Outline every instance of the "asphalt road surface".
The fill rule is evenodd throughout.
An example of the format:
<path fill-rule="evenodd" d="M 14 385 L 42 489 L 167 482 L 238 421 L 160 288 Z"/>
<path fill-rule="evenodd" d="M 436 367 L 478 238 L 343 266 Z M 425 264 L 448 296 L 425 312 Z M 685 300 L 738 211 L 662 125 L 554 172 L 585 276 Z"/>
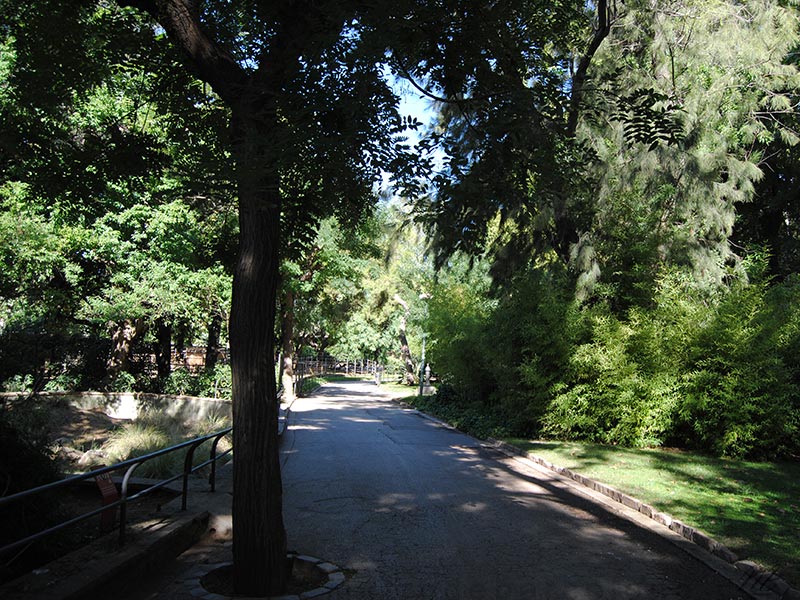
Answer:
<path fill-rule="evenodd" d="M 706 564 L 669 541 L 672 531 L 634 524 L 606 503 L 599 503 L 555 474 L 506 456 L 472 438 L 442 426 L 381 396 L 379 388 L 368 382 L 327 384 L 315 397 L 296 400 L 282 445 L 285 520 L 291 549 L 332 562 L 347 570 L 347 583 L 326 597 L 333 599 L 693 599 L 712 600 L 750 597 Z"/>

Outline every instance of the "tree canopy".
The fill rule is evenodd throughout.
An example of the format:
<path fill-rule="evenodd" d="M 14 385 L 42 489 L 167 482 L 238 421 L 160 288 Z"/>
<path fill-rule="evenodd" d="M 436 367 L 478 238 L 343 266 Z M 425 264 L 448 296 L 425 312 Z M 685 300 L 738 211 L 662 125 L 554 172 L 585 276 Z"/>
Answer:
<path fill-rule="evenodd" d="M 278 594 L 284 590 L 286 549 L 277 443 L 276 350 L 281 331 L 285 357 L 300 347 L 383 360 L 394 355 L 412 380 L 424 338 L 446 401 L 472 415 L 482 434 L 545 435 L 636 445 L 676 444 L 727 455 L 796 456 L 800 451 L 797 166 L 798 8 L 776 0 L 658 0 L 580 4 L 531 0 L 479 3 L 466 0 L 314 1 L 77 0 L 0 1 L 0 375 L 6 387 L 170 388 L 170 355 L 191 343 L 207 345 L 209 360 L 230 343 L 235 435 L 234 568 L 237 592 L 250 595 Z M 400 86 L 429 101 L 436 115 L 431 128 L 400 111 Z"/>

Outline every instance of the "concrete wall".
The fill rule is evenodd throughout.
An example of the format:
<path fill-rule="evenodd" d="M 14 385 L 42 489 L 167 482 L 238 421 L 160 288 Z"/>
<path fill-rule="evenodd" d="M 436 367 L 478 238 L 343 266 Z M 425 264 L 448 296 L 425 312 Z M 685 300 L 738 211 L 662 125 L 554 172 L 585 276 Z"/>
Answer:
<path fill-rule="evenodd" d="M 63 400 L 74 406 L 85 409 L 101 408 L 110 417 L 124 419 L 134 419 L 146 411 L 162 412 L 185 421 L 201 420 L 209 416 L 221 415 L 231 418 L 232 413 L 230 400 L 185 396 L 122 392 L 90 392 L 42 392 L 39 397 L 55 400 Z M 0 397 L 11 398 L 27 395 L 16 393 L 2 393 Z"/>

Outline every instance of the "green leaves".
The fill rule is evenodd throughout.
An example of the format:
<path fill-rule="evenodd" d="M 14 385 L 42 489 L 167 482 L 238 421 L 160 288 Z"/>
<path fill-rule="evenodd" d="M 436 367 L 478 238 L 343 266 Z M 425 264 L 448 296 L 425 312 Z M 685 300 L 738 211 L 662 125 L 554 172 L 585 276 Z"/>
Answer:
<path fill-rule="evenodd" d="M 577 343 L 570 352 L 569 369 L 563 382 L 553 388 L 554 397 L 542 423 L 548 435 L 608 443 L 640 446 L 668 444 L 694 448 L 720 455 L 769 458 L 794 454 L 800 443 L 800 430 L 797 425 L 800 407 L 795 400 L 798 372 L 793 362 L 787 365 L 797 339 L 796 321 L 800 311 L 795 285 L 782 285 L 769 289 L 763 284 L 738 284 L 711 298 L 696 284 L 675 271 L 660 280 L 656 304 L 652 309 L 636 309 L 625 318 L 616 317 L 601 306 L 583 309 L 577 318 L 589 320 L 591 340 Z"/>
<path fill-rule="evenodd" d="M 591 88 L 587 90 L 582 127 L 577 131 L 582 141 L 592 147 L 597 158 L 590 170 L 597 177 L 596 194 L 591 206 L 595 216 L 585 238 L 594 244 L 601 273 L 599 286 L 608 285 L 604 293 L 617 294 L 618 306 L 625 308 L 630 301 L 646 303 L 653 275 L 662 265 L 692 266 L 696 278 L 710 288 L 722 286 L 737 258 L 730 243 L 738 210 L 754 198 L 757 185 L 765 176 L 764 159 L 781 138 L 791 144 L 791 135 L 780 133 L 785 127 L 783 110 L 788 96 L 800 86 L 800 70 L 786 62 L 797 40 L 797 10 L 766 0 L 746 3 L 673 1 L 647 6 L 629 2 L 594 63 Z"/>
<path fill-rule="evenodd" d="M 457 251 L 477 256 L 488 250 L 498 261 L 497 273 L 507 273 L 526 267 L 531 254 L 543 254 L 553 249 L 565 260 L 585 216 L 580 209 L 585 182 L 581 173 L 585 156 L 573 141 L 567 125 L 572 82 L 570 72 L 591 33 L 591 15 L 574 5 L 525 1 L 497 3 L 489 7 L 454 7 L 455 18 L 446 17 L 447 33 L 419 40 L 421 59 L 411 70 L 400 56 L 398 74 L 424 81 L 434 95 L 444 99 L 438 105 L 440 115 L 434 139 L 445 155 L 429 196 L 422 198 L 417 207 L 418 217 L 433 234 L 433 247 L 438 252 L 437 264 L 443 263 L 448 255 Z M 492 246 L 498 230 L 504 243 Z"/>
<path fill-rule="evenodd" d="M 636 142 L 643 143 L 652 151 L 660 144 L 677 145 L 684 137 L 684 126 L 680 106 L 666 95 L 651 88 L 641 88 L 633 91 L 616 99 L 617 108 L 610 118 L 622 122 L 626 140 L 630 143 Z"/>

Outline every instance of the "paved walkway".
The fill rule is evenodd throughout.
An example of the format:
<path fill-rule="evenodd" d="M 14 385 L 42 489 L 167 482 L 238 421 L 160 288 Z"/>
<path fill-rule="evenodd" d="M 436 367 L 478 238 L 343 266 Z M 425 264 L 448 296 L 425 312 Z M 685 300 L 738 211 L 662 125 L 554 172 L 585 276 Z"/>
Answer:
<path fill-rule="evenodd" d="M 325 597 L 332 600 L 427 599 L 728 599 L 749 597 L 717 572 L 733 567 L 709 556 L 701 561 L 683 549 L 686 542 L 664 527 L 644 522 L 641 516 L 583 490 L 575 484 L 521 459 L 511 458 L 388 400 L 373 383 L 357 382 L 325 386 L 317 396 L 296 401 L 282 445 L 285 519 L 291 549 L 335 563 L 345 570 L 348 581 Z M 229 495 L 222 489 L 214 500 L 218 541 L 210 540 L 185 552 L 158 578 L 126 596 L 135 600 L 167 598 L 185 600 L 202 594 L 196 587 L 197 575 L 211 564 L 229 560 Z"/>

